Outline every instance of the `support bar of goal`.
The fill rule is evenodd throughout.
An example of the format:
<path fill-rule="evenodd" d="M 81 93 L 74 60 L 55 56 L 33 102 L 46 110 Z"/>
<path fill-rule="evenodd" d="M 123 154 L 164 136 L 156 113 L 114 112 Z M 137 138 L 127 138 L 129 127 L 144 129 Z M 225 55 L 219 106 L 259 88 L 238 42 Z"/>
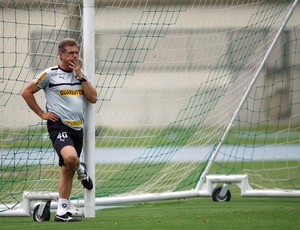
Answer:
<path fill-rule="evenodd" d="M 237 116 L 248 96 L 251 90 L 259 76 L 266 62 L 275 46 L 277 42 L 284 30 L 289 20 L 297 6 L 299 0 L 295 0 L 293 4 L 291 6 L 284 20 L 277 33 L 265 55 L 256 72 L 245 93 L 227 126 L 227 127 L 211 157 L 209 161 L 207 166 L 201 175 L 201 176 L 198 183 L 195 188 L 196 190 L 200 190 L 204 183 L 206 176 L 210 170 L 214 161 L 218 154 L 218 153 L 222 146 L 234 122 Z"/>

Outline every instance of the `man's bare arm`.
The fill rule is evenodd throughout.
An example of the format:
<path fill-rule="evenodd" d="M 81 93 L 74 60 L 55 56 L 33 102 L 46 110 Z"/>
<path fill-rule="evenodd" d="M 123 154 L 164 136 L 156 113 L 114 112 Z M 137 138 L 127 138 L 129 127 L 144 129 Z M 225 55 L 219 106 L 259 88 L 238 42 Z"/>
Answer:
<path fill-rule="evenodd" d="M 86 99 L 91 103 L 96 103 L 97 99 L 97 92 L 95 88 L 96 87 L 93 87 L 89 81 L 82 81 L 82 86 Z M 79 78 L 79 80 L 83 80 L 84 78 L 84 74 L 81 70 L 81 69 L 78 58 L 74 58 L 69 64 L 69 67 L 74 70 L 75 73 L 77 78 Z"/>
<path fill-rule="evenodd" d="M 82 84 L 82 88 L 83 88 L 86 99 L 91 103 L 96 103 L 97 99 L 97 93 L 95 88 L 91 85 L 89 81 L 85 81 L 80 84 Z"/>
<path fill-rule="evenodd" d="M 33 112 L 35 112 L 38 116 L 44 120 L 50 120 L 55 122 L 56 121 L 59 119 L 58 115 L 52 112 L 46 112 L 40 108 L 40 107 L 37 103 L 34 94 L 40 90 L 32 80 L 31 82 L 27 84 L 23 91 L 21 95 L 23 97 L 27 104 Z"/>

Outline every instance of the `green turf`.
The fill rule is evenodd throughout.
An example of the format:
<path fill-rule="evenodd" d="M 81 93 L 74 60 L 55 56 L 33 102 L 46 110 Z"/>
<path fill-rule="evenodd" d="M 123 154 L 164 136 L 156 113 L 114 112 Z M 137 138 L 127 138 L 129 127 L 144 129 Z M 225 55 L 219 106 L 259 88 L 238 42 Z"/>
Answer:
<path fill-rule="evenodd" d="M 214 144 L 220 140 L 216 139 L 206 139 L 204 134 L 208 131 L 206 127 L 171 127 L 155 129 L 115 129 L 100 127 L 96 127 L 96 147 L 134 147 L 157 146 L 182 146 L 189 142 L 191 137 L 193 138 L 193 144 L 194 146 Z M 245 145 L 278 144 L 283 143 L 298 144 L 300 132 L 299 125 L 292 129 L 289 127 L 271 127 L 262 125 L 242 128 L 232 128 L 225 143 L 231 145 Z M 13 130 L 3 130 L 0 134 L 0 139 L 9 140 L 2 143 L 2 148 L 51 148 L 52 145 L 48 136 L 46 127 L 44 123 L 40 123 L 37 125 L 29 126 L 28 130 L 11 131 Z M 216 128 L 215 132 L 224 132 L 221 130 L 217 130 Z"/>
<path fill-rule="evenodd" d="M 40 230 L 47 229 L 65 229 L 79 230 L 94 229 L 140 229 L 144 230 L 151 229 L 163 229 L 167 230 L 182 229 L 245 229 L 299 229 L 300 220 L 299 216 L 300 198 L 258 198 L 240 197 L 238 191 L 232 193 L 232 198 L 230 202 L 213 202 L 211 198 L 205 197 L 166 201 L 130 204 L 122 208 L 104 209 L 96 211 L 96 218 L 84 218 L 82 222 L 78 223 L 56 223 L 52 220 L 54 216 L 53 212 L 49 222 L 34 222 L 31 217 L 0 217 L 0 229 L 36 229 Z"/>

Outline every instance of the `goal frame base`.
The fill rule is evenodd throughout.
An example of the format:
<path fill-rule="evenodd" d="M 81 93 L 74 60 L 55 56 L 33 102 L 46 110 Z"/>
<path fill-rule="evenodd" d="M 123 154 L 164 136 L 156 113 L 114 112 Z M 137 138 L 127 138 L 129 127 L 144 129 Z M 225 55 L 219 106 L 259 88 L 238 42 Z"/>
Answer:
<path fill-rule="evenodd" d="M 189 191 L 168 192 L 162 193 L 154 193 L 133 195 L 123 194 L 116 196 L 97 198 L 95 200 L 95 206 L 99 207 L 116 205 L 119 204 L 132 203 L 156 201 L 176 199 L 181 199 L 199 197 L 211 197 L 214 189 L 219 184 L 225 184 L 228 190 L 230 185 L 235 182 L 240 189 L 242 197 L 300 197 L 300 190 L 267 189 L 253 189 L 250 185 L 248 179 L 248 175 L 244 174 L 240 175 L 206 175 L 206 181 L 199 190 L 193 189 Z M 52 201 L 50 206 L 51 210 L 57 208 L 58 193 L 48 192 L 29 192 L 27 191 L 23 193 L 23 201 L 17 206 L 0 213 L 0 216 L 30 216 L 36 205 L 40 204 L 42 202 Z M 84 212 L 82 209 L 84 206 L 84 200 L 74 200 L 70 202 L 75 206 L 70 210 L 74 216 L 84 216 Z"/>

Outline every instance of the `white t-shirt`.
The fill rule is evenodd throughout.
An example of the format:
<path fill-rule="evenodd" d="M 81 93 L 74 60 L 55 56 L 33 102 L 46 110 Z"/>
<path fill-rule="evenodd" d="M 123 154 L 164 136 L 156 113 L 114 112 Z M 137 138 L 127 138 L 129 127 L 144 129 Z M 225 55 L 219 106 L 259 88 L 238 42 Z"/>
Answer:
<path fill-rule="evenodd" d="M 82 88 L 81 83 L 76 77 L 74 71 L 67 71 L 63 70 L 58 66 L 54 66 L 46 69 L 38 75 L 33 80 L 39 88 L 44 90 L 45 95 L 46 99 L 46 111 L 53 112 L 58 115 L 63 123 L 76 130 L 82 129 L 83 125 L 83 120 L 85 101 L 84 92 Z"/>

